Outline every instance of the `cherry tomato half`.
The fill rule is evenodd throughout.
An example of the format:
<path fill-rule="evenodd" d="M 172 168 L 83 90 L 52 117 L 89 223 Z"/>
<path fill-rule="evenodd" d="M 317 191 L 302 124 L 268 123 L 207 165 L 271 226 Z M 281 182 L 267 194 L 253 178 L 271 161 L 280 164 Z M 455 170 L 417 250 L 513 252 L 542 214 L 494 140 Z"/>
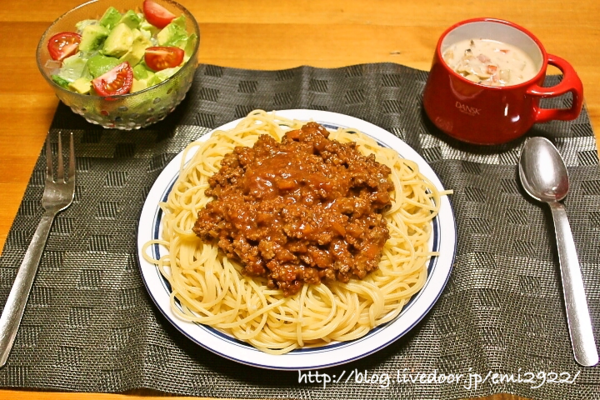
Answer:
<path fill-rule="evenodd" d="M 61 61 L 66 58 L 74 54 L 78 51 L 79 45 L 81 41 L 81 36 L 74 32 L 61 32 L 51 37 L 48 42 L 48 50 L 53 60 L 57 60 Z"/>
<path fill-rule="evenodd" d="M 146 19 L 149 23 L 157 27 L 162 29 L 172 21 L 175 17 L 175 15 L 161 5 L 151 0 L 145 0 L 143 3 L 143 12 Z"/>
<path fill-rule="evenodd" d="M 133 81 L 133 70 L 128 62 L 123 62 L 107 72 L 93 80 L 92 84 L 97 94 L 101 96 L 109 96 L 126 94 L 130 92 Z"/>
<path fill-rule="evenodd" d="M 171 68 L 179 66 L 183 60 L 185 52 L 181 48 L 171 46 L 167 47 L 159 46 L 154 47 L 148 47 L 145 51 L 145 62 L 148 67 L 155 71 L 159 71 L 167 68 Z"/>

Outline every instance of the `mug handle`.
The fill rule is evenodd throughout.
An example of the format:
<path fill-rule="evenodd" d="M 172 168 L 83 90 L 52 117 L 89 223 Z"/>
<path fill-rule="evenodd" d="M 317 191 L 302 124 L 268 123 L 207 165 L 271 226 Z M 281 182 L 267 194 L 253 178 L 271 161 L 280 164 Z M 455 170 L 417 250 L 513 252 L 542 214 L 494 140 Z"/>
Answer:
<path fill-rule="evenodd" d="M 527 90 L 527 94 L 544 98 L 555 97 L 571 92 L 573 97 L 572 106 L 568 109 L 546 109 L 536 106 L 534 118 L 536 123 L 541 122 L 546 122 L 552 120 L 572 120 L 577 118 L 581 111 L 583 104 L 583 86 L 581 81 L 573 67 L 565 60 L 554 55 L 548 54 L 548 64 L 555 66 L 563 73 L 563 78 L 559 84 L 551 87 L 543 87 L 535 85 Z"/>

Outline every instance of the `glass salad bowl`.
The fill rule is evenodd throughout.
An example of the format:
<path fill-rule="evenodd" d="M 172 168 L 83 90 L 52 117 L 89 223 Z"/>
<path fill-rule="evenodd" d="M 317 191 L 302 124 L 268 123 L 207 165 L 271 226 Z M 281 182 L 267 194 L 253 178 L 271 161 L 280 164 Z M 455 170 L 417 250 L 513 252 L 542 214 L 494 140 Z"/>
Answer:
<path fill-rule="evenodd" d="M 41 73 L 61 101 L 89 122 L 110 129 L 133 130 L 153 124 L 165 118 L 185 97 L 192 84 L 198 61 L 198 51 L 200 39 L 199 26 L 192 14 L 183 6 L 171 0 L 94 0 L 76 7 L 59 17 L 43 34 L 37 48 L 37 64 Z M 160 56 L 167 57 L 164 53 L 154 51 L 155 63 L 148 59 L 146 44 L 158 49 L 178 47 L 177 54 L 184 57 L 182 63 L 177 66 L 160 64 Z M 65 32 L 81 33 L 78 49 L 69 53 L 69 42 L 58 42 Z M 85 32 L 86 25 L 95 25 L 93 29 L 103 32 L 100 38 Z M 89 62 L 93 57 L 97 60 L 110 60 L 115 61 L 110 65 Z M 126 60 L 128 65 L 127 74 L 114 63 L 122 64 Z M 118 25 L 128 24 L 118 29 L 128 32 L 111 35 Z M 145 41 L 141 53 L 134 43 Z M 122 95 L 119 90 L 128 85 L 132 88 Z M 104 80 L 105 85 L 97 84 L 97 78 Z M 49 40 L 59 44 L 49 46 Z M 131 31 L 135 33 L 135 39 L 130 36 Z M 180 35 L 171 35 L 172 30 Z M 113 16 L 109 11 L 113 7 Z M 153 71 L 150 65 L 158 69 Z"/>

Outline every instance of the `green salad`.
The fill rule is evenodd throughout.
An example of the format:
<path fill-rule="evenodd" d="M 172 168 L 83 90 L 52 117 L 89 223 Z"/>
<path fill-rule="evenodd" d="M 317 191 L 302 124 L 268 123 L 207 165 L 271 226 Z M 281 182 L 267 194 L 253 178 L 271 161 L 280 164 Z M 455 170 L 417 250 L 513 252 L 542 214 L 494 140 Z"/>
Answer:
<path fill-rule="evenodd" d="M 60 32 L 48 40 L 48 48 L 52 61 L 48 67 L 52 69 L 51 77 L 54 82 L 67 89 L 78 93 L 101 96 L 109 96 L 133 93 L 155 85 L 167 79 L 177 72 L 192 55 L 198 38 L 195 33 L 187 34 L 185 15 L 176 16 L 160 5 L 150 0 L 144 0 L 142 11 L 128 10 L 122 12 L 112 6 L 98 19 L 88 19 L 78 22 L 73 32 Z"/>

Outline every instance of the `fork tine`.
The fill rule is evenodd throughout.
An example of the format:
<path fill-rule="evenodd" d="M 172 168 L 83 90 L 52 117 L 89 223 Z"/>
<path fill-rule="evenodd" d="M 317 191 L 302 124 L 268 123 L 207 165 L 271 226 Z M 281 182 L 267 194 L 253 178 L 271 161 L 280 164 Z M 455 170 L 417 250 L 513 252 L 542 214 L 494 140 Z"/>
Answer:
<path fill-rule="evenodd" d="M 59 132 L 58 137 L 58 152 L 57 156 L 58 158 L 58 162 L 57 177 L 56 178 L 57 182 L 64 182 L 64 171 L 63 158 L 62 147 L 61 132 Z"/>
<path fill-rule="evenodd" d="M 49 134 L 46 140 L 46 156 L 47 160 L 46 171 L 46 180 L 48 181 L 52 181 L 53 179 L 53 162 L 51 145 L 50 141 L 50 137 Z"/>
<path fill-rule="evenodd" d="M 68 180 L 72 182 L 75 178 L 75 158 L 74 145 L 74 141 L 73 132 L 71 132 L 70 135 L 70 146 L 69 167 L 69 171 Z"/>

